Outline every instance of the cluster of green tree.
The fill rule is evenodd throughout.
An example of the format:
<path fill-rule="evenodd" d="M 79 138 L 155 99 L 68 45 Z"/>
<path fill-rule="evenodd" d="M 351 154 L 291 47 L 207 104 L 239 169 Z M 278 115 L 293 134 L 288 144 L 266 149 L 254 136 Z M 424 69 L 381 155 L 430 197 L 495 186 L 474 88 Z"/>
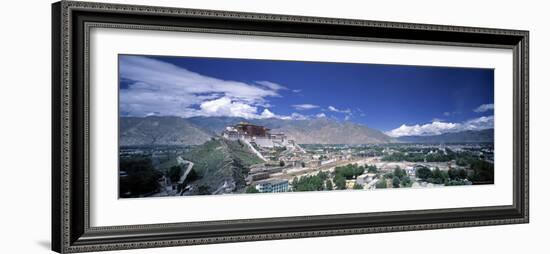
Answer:
<path fill-rule="evenodd" d="M 294 191 L 315 191 L 328 190 L 332 190 L 332 184 L 328 178 L 328 173 L 322 172 L 322 171 L 317 174 L 310 176 L 295 177 L 291 183 Z M 345 186 L 345 181 L 344 184 Z"/>
<path fill-rule="evenodd" d="M 155 170 L 152 164 L 151 158 L 147 155 L 142 157 L 126 158 L 121 158 L 119 166 L 121 171 L 125 171 L 126 175 L 120 177 L 119 184 L 119 193 L 121 197 L 136 197 L 151 194 L 157 191 L 160 186 L 158 180 L 163 176 L 162 172 Z"/>
<path fill-rule="evenodd" d="M 469 166 L 471 170 L 470 174 L 464 169 L 459 169 L 451 168 L 446 172 L 442 171 L 438 168 L 432 171 L 425 167 L 418 167 L 415 175 L 425 181 L 436 184 L 455 185 L 462 185 L 470 183 L 475 184 L 492 184 L 494 181 L 494 164 L 481 160 L 473 160 Z"/>
<path fill-rule="evenodd" d="M 366 168 L 367 172 L 370 173 L 378 173 L 378 169 L 377 169 L 376 165 L 372 164 L 374 165 L 367 165 Z"/>
<path fill-rule="evenodd" d="M 433 170 L 433 171 L 428 168 L 423 166 L 419 166 L 416 170 L 416 176 L 421 179 L 429 183 L 438 184 L 444 184 L 448 182 L 449 180 L 449 176 L 448 172 L 442 171 L 437 167 Z"/>
<path fill-rule="evenodd" d="M 468 175 L 468 180 L 475 184 L 492 184 L 494 181 L 494 164 L 481 159 L 472 152 L 463 152 L 458 154 L 457 153 L 457 157 L 456 164 L 459 166 L 463 166 L 468 167 L 473 170 L 473 174 Z"/>
<path fill-rule="evenodd" d="M 366 168 L 362 166 L 358 166 L 357 164 L 347 164 L 347 165 L 335 168 L 335 175 L 340 175 L 346 179 L 349 180 L 354 179 L 358 176 L 364 173 L 365 169 Z"/>
<path fill-rule="evenodd" d="M 402 169 L 398 166 L 397 165 L 392 173 L 387 173 L 384 178 L 392 179 L 392 184 L 393 188 L 408 187 L 412 186 L 412 182 L 406 171 Z"/>
<path fill-rule="evenodd" d="M 365 172 L 365 167 L 361 166 L 359 166 L 356 164 L 347 164 L 347 165 L 335 168 L 333 181 L 337 189 L 342 190 L 346 189 L 346 180 L 349 180 L 354 179 Z"/>
<path fill-rule="evenodd" d="M 444 152 L 438 150 L 436 153 L 433 153 L 427 154 L 425 158 L 427 162 L 447 162 L 452 160 L 456 158 L 455 157 L 453 154 L 449 153 L 445 154 Z"/>
<path fill-rule="evenodd" d="M 470 164 L 471 164 L 480 159 L 480 156 L 475 154 L 474 152 L 468 151 L 463 151 L 459 153 L 456 153 L 456 164 L 459 166 L 467 166 Z"/>
<path fill-rule="evenodd" d="M 167 175 L 171 182 L 176 183 L 174 182 L 178 182 L 182 175 L 182 170 L 180 165 L 174 165 L 176 166 L 172 166 L 167 173 Z"/>
<path fill-rule="evenodd" d="M 402 161 L 419 162 L 423 162 L 425 156 L 421 154 L 406 154 L 402 152 L 394 152 L 394 153 L 387 155 L 386 155 L 382 157 L 382 161 Z"/>
<path fill-rule="evenodd" d="M 245 193 L 259 193 L 259 190 L 256 189 L 255 186 L 249 186 L 245 189 Z"/>
<path fill-rule="evenodd" d="M 413 153 L 395 152 L 390 155 L 386 155 L 382 157 L 382 161 L 398 161 L 421 162 L 446 162 L 455 159 L 455 154 L 447 152 L 447 155 L 442 151 L 438 150 L 438 152 L 425 154 L 421 153 Z"/>
<path fill-rule="evenodd" d="M 387 188 L 387 183 L 385 178 L 383 177 L 375 184 L 377 185 L 375 185 L 377 189 L 380 189 Z"/>
<path fill-rule="evenodd" d="M 450 168 L 447 172 L 448 176 L 450 180 L 460 180 L 467 179 L 468 175 L 466 170 L 462 169 Z"/>
<path fill-rule="evenodd" d="M 471 161 L 470 168 L 474 171 L 473 174 L 467 179 L 469 180 L 474 184 L 493 184 L 494 182 L 494 164 L 483 160 L 476 160 L 472 162 Z"/>
<path fill-rule="evenodd" d="M 342 190 L 346 189 L 346 178 L 343 176 L 339 174 L 336 174 L 334 178 L 333 177 L 334 184 L 338 190 Z"/>

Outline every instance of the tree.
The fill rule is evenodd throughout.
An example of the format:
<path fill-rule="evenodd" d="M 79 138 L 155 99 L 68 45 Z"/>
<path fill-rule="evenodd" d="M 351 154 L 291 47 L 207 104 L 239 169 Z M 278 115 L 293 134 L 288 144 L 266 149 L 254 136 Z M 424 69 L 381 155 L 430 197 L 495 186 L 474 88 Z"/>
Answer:
<path fill-rule="evenodd" d="M 325 183 L 325 190 L 333 190 L 333 188 L 334 188 L 331 180 L 326 180 Z"/>
<path fill-rule="evenodd" d="M 400 179 L 396 176 L 394 176 L 392 180 L 393 189 L 394 188 L 399 188 L 400 186 Z"/>
<path fill-rule="evenodd" d="M 445 179 L 441 170 L 437 167 L 436 168 L 432 173 L 432 180 L 431 182 L 435 184 L 443 184 L 445 181 Z"/>
<path fill-rule="evenodd" d="M 176 166 L 173 166 L 169 169 L 168 176 L 172 183 L 174 183 L 178 182 L 182 175 L 181 168 L 179 165 L 174 165 Z"/>
<path fill-rule="evenodd" d="M 409 176 L 405 176 L 400 179 L 401 181 L 401 186 L 404 187 L 410 187 L 412 183 L 412 182 Z"/>
<path fill-rule="evenodd" d="M 317 175 L 313 176 L 303 176 L 298 178 L 294 178 L 292 184 L 294 191 L 319 191 L 324 189 L 324 181 Z"/>
<path fill-rule="evenodd" d="M 354 170 L 354 178 L 356 178 L 358 176 L 363 174 L 365 170 L 366 169 L 362 166 L 357 166 L 357 164 L 353 164 L 355 165 Z"/>
<path fill-rule="evenodd" d="M 360 185 L 356 183 L 353 185 L 353 189 L 360 190 L 358 189 L 362 189 L 364 188 Z"/>
<path fill-rule="evenodd" d="M 472 176 L 468 179 L 474 184 L 494 183 L 494 164 L 481 160 L 476 160 L 472 162 L 471 167 L 474 172 Z"/>
<path fill-rule="evenodd" d="M 398 166 L 396 166 L 393 172 L 393 175 L 399 178 L 401 178 L 406 175 L 406 172 L 403 170 Z"/>
<path fill-rule="evenodd" d="M 196 194 L 201 195 L 211 195 L 210 188 L 208 186 L 204 185 L 200 185 L 199 187 L 198 185 L 198 193 Z"/>
<path fill-rule="evenodd" d="M 328 178 L 328 173 L 323 171 L 320 171 L 317 175 L 320 179 L 324 181 L 325 180 Z"/>
<path fill-rule="evenodd" d="M 376 188 L 387 188 L 386 178 L 385 180 L 385 178 L 381 178 L 376 184 L 376 186 L 375 184 Z"/>
<path fill-rule="evenodd" d="M 334 178 L 334 184 L 336 185 L 337 189 L 342 190 L 346 189 L 346 180 L 343 176 L 339 175 L 336 175 Z"/>
<path fill-rule="evenodd" d="M 449 179 L 454 180 L 460 179 L 459 170 L 454 168 L 449 168 L 448 173 L 448 175 Z"/>
<path fill-rule="evenodd" d="M 191 182 L 198 179 L 199 177 L 200 179 L 200 177 L 195 170 L 196 169 L 191 169 L 187 176 L 185 180 L 185 182 Z"/>
<path fill-rule="evenodd" d="M 120 164 L 120 170 L 126 172 L 127 176 L 120 178 L 119 192 L 121 197 L 134 197 L 151 193 L 157 191 L 160 186 L 158 180 L 163 175 L 160 171 L 155 171 L 150 157 L 137 157 L 139 158 L 125 159 L 121 159 Z"/>
<path fill-rule="evenodd" d="M 456 164 L 459 166 L 466 166 L 467 164 L 466 160 L 463 158 L 459 158 L 458 160 L 457 158 Z"/>
<path fill-rule="evenodd" d="M 358 176 L 364 173 L 365 168 L 363 166 L 359 166 L 356 164 L 347 164 L 347 165 L 335 168 L 335 173 L 336 175 L 340 175 L 349 180 L 354 179 Z"/>
<path fill-rule="evenodd" d="M 432 177 L 432 173 L 430 169 L 426 167 L 419 167 L 416 171 L 416 176 L 424 180 L 428 180 L 427 179 Z"/>
<path fill-rule="evenodd" d="M 368 165 L 367 168 L 367 172 L 370 173 L 378 173 L 378 171 L 376 165 Z"/>
<path fill-rule="evenodd" d="M 460 172 L 459 173 L 458 175 L 460 179 L 465 179 L 467 178 L 467 174 L 466 170 L 462 169 L 458 171 Z"/>
<path fill-rule="evenodd" d="M 259 189 L 258 191 L 254 186 L 248 186 L 245 191 L 247 193 L 259 193 Z"/>
<path fill-rule="evenodd" d="M 465 185 L 464 181 L 460 180 L 451 180 L 447 182 L 446 181 L 445 186 L 452 186 Z"/>

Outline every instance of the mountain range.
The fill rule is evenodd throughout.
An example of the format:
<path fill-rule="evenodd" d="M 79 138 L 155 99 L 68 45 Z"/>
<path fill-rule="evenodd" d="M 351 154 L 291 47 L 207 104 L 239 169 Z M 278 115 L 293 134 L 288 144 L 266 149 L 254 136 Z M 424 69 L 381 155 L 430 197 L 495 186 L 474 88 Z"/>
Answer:
<path fill-rule="evenodd" d="M 403 142 L 410 143 L 438 143 L 475 142 L 493 142 L 493 130 L 467 131 L 430 136 L 406 136 L 395 138 L 389 136 L 380 131 L 367 126 L 347 121 L 343 122 L 328 118 L 321 118 L 298 120 L 288 120 L 275 118 L 261 119 L 248 119 L 236 117 L 198 117 L 184 118 L 172 116 L 151 116 L 147 117 L 120 117 L 120 146 L 154 145 L 195 145 L 202 144 L 215 136 L 220 135 L 224 128 L 242 122 L 247 122 L 271 128 L 271 133 L 283 133 L 300 144 L 373 144 Z"/>
<path fill-rule="evenodd" d="M 119 141 L 121 146 L 157 145 L 197 145 L 203 143 L 211 138 L 212 134 L 205 131 L 200 127 L 195 125 L 187 120 L 179 117 L 121 117 L 119 123 L 120 128 L 119 133 L 120 139 Z"/>
<path fill-rule="evenodd" d="M 494 138 L 494 129 L 486 129 L 482 130 L 478 130 L 476 131 L 470 130 L 458 132 L 446 133 L 438 135 L 424 136 L 403 136 L 398 138 L 398 141 L 402 142 L 411 143 L 472 143 L 489 142 L 493 142 Z"/>

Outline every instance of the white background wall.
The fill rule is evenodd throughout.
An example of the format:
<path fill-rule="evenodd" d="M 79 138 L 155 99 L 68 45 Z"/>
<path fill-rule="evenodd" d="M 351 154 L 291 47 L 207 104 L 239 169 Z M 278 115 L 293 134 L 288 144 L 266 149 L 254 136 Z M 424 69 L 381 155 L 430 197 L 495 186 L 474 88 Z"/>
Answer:
<path fill-rule="evenodd" d="M 548 71 L 550 64 L 550 30 L 547 25 L 549 8 L 544 1 L 481 1 L 477 0 L 443 1 L 436 0 L 366 1 L 339 0 L 335 1 L 311 1 L 285 0 L 269 1 L 225 0 L 153 1 L 140 0 L 126 1 L 121 0 L 112 2 L 136 3 L 238 11 L 353 18 L 362 19 L 521 29 L 531 30 L 531 115 L 531 224 L 362 235 L 271 241 L 126 251 L 121 253 L 293 253 L 300 251 L 311 253 L 342 253 L 347 252 L 390 253 L 397 252 L 418 253 L 494 253 L 525 252 L 544 253 L 547 249 L 547 228 L 550 224 L 550 204 L 548 200 L 550 173 L 546 163 L 550 124 L 547 113 L 550 82 Z M 0 228 L 1 238 L 0 253 L 48 253 L 50 243 L 50 13 L 50 1 L 7 1 L 3 3 L 1 16 L 0 78 L 2 89 L 0 96 L 0 159 L 0 193 L 1 197 Z"/>

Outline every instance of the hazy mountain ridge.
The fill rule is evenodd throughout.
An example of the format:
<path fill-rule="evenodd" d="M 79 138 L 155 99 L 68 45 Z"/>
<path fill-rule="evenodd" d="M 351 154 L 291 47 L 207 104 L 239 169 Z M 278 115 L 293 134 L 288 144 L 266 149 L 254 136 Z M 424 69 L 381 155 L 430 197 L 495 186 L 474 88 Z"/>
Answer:
<path fill-rule="evenodd" d="M 419 136 L 403 136 L 398 138 L 398 141 L 402 142 L 411 143 L 465 143 L 488 142 L 494 142 L 494 129 L 486 129 L 484 130 L 471 130 L 458 132 L 439 134 L 441 135 Z"/>
<path fill-rule="evenodd" d="M 150 117 L 120 117 L 120 142 L 121 146 L 136 145 L 195 145 L 202 144 L 220 133 L 225 127 L 242 122 L 248 122 L 272 129 L 271 133 L 282 133 L 302 144 L 358 144 L 404 142 L 429 143 L 492 142 L 494 137 L 493 129 L 477 131 L 467 131 L 430 136 L 405 136 L 397 138 L 393 138 L 375 129 L 348 121 L 341 122 L 327 118 L 321 118 L 301 120 L 284 120 L 275 118 L 265 119 L 248 119 L 236 117 L 200 117 L 184 118 L 168 116 L 154 116 Z"/>
<path fill-rule="evenodd" d="M 119 142 L 121 146 L 152 145 L 197 145 L 203 143 L 211 138 L 212 134 L 189 122 L 185 119 L 178 117 L 154 117 L 121 117 L 119 122 L 120 126 L 119 134 L 120 138 Z"/>
<path fill-rule="evenodd" d="M 377 143 L 385 143 L 394 142 L 394 139 L 377 130 L 358 124 L 349 121 L 341 122 L 326 118 L 321 118 L 301 120 L 284 120 L 275 118 L 263 119 L 254 119 L 248 120 L 243 118 L 221 117 L 195 117 L 187 119 L 191 122 L 214 133 L 220 133 L 226 126 L 235 124 L 244 121 L 264 126 L 268 128 L 272 129 L 271 133 L 283 133 L 302 144 L 354 144 Z"/>

